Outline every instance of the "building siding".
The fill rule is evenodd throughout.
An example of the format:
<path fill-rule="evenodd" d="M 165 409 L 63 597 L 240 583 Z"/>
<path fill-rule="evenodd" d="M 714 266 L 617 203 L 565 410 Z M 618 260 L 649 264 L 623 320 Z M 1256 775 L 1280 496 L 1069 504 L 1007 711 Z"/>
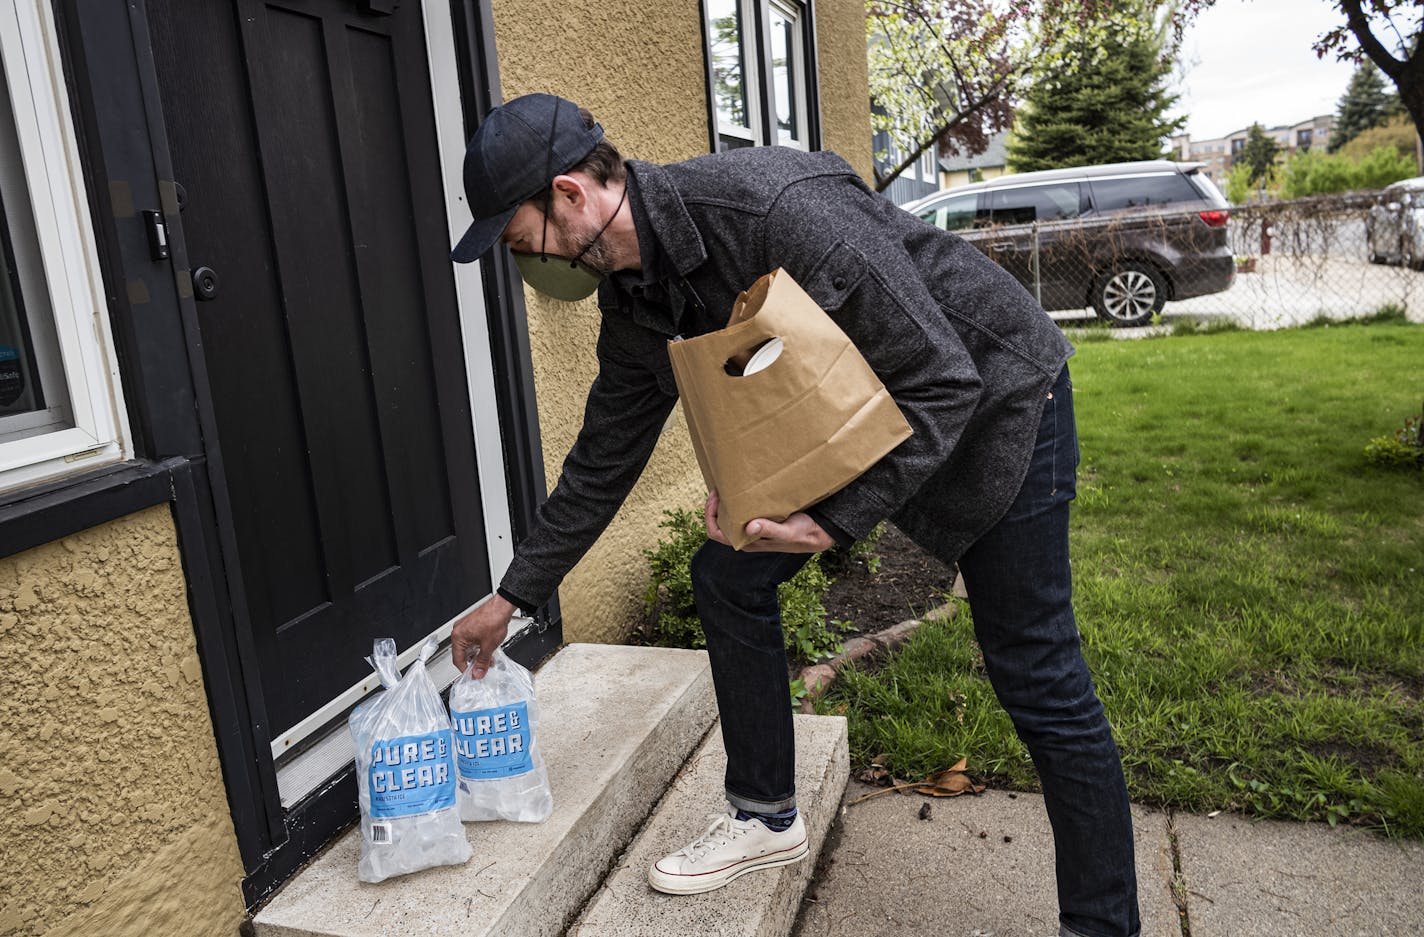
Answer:
<path fill-rule="evenodd" d="M 171 513 L 160 505 L 0 561 L 0 653 L 5 661 L 5 690 L 0 695 L 0 798 L 0 863 L 6 871 L 0 890 L 0 934 L 103 934 L 113 937 L 235 933 L 244 915 L 241 865 L 221 775 Z"/>

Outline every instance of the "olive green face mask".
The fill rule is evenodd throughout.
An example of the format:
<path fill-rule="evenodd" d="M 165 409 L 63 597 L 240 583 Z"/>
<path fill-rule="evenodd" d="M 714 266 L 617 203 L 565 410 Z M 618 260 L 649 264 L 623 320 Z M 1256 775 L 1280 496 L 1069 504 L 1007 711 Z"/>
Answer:
<path fill-rule="evenodd" d="M 513 253 L 514 260 L 524 282 L 538 291 L 553 298 L 568 302 L 584 299 L 596 292 L 603 276 L 577 260 L 543 254 Z"/>
<path fill-rule="evenodd" d="M 556 299 L 569 302 L 581 300 L 594 294 L 605 276 L 582 262 L 581 258 L 598 242 L 621 209 L 627 197 L 626 186 L 614 211 L 595 235 L 572 259 L 548 254 L 542 248 L 547 242 L 548 211 L 544 215 L 544 224 L 540 254 L 513 253 L 514 260 L 524 282 L 538 291 Z"/>

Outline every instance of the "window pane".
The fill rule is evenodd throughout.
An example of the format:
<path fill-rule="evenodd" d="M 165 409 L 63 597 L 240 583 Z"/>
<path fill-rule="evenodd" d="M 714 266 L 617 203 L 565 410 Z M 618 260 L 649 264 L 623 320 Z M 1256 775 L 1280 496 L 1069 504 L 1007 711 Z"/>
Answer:
<path fill-rule="evenodd" d="M 43 395 L 40 386 L 29 326 L 24 314 L 8 223 L 0 226 L 0 415 L 11 415 L 43 409 Z M 0 219 L 3 219 L 3 204 L 0 202 Z"/>
<path fill-rule="evenodd" d="M 751 147 L 755 145 L 750 139 L 724 134 L 719 137 L 719 152 L 724 152 L 734 149 Z"/>
<path fill-rule="evenodd" d="M 35 205 L 28 189 L 17 126 L 8 83 L 0 73 L 0 443 L 41 434 L 72 425 L 69 392 L 62 365 L 54 317 L 35 222 Z"/>
<path fill-rule="evenodd" d="M 709 31 L 717 118 L 720 125 L 750 128 L 751 124 L 747 94 L 745 61 L 743 57 L 742 26 L 738 0 L 708 0 Z"/>
<path fill-rule="evenodd" d="M 797 103 L 799 88 L 800 51 L 796 42 L 796 18 L 773 4 L 770 14 L 772 55 L 773 92 L 779 140 L 783 142 L 802 139 L 803 134 L 798 120 Z"/>
<path fill-rule="evenodd" d="M 1078 217 L 1080 204 L 1079 184 L 1075 183 L 1059 183 L 997 191 L 991 193 L 991 214 L 994 224 L 1025 224 L 1037 221 L 1049 221 Z"/>
<path fill-rule="evenodd" d="M 974 225 L 978 195 L 973 193 L 955 197 L 921 211 L 920 217 L 941 228 L 952 231 L 965 229 Z"/>
<path fill-rule="evenodd" d="M 1175 173 L 1133 178 L 1092 180 L 1091 184 L 1096 210 L 1101 211 L 1111 211 L 1198 200 L 1199 196 L 1184 177 Z"/>

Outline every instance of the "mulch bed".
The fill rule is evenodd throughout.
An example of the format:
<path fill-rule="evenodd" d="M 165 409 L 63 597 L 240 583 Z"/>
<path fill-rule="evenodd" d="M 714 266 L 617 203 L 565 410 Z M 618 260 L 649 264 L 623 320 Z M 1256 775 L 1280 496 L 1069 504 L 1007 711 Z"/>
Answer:
<path fill-rule="evenodd" d="M 871 575 L 863 560 L 857 559 L 845 570 L 828 570 L 836 579 L 824 598 L 828 619 L 851 622 L 845 637 L 875 633 L 909 619 L 917 618 L 941 605 L 952 588 L 955 576 L 954 569 L 925 552 L 893 525 L 888 523 L 875 549 L 881 559 L 879 571 Z"/>
<path fill-rule="evenodd" d="M 873 573 L 863 558 L 841 565 L 833 561 L 826 564 L 826 572 L 836 578 L 823 600 L 828 619 L 849 622 L 841 652 L 834 658 L 808 667 L 791 661 L 790 677 L 801 680 L 806 692 L 801 704 L 801 712 L 814 713 L 814 701 L 833 683 L 840 668 L 849 664 L 875 669 L 886 654 L 903 645 L 918 627 L 920 618 L 940 609 L 950 615 L 954 609 L 946 603 L 954 585 L 955 571 L 914 544 L 898 529 L 888 524 L 874 551 L 881 557 L 878 570 Z"/>

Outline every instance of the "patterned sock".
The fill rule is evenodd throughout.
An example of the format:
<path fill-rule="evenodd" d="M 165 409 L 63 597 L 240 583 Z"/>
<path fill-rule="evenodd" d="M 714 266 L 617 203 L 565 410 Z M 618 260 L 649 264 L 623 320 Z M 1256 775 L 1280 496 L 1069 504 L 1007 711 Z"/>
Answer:
<path fill-rule="evenodd" d="M 789 810 L 777 813 L 751 813 L 738 808 L 736 816 L 737 821 L 746 821 L 754 818 L 758 820 L 770 830 L 774 832 L 784 832 L 793 824 L 798 812 L 796 807 L 789 808 Z"/>

